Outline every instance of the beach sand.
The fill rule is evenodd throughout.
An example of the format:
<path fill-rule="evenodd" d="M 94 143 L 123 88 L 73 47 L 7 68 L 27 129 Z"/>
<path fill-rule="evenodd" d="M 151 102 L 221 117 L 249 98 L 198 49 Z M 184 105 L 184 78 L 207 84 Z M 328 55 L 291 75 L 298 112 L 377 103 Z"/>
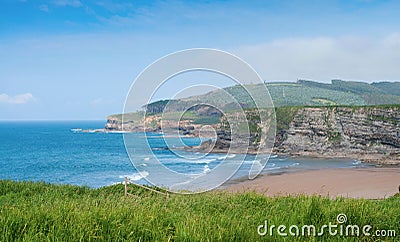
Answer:
<path fill-rule="evenodd" d="M 236 192 L 253 191 L 264 194 L 268 196 L 280 196 L 300 194 L 328 196 L 332 198 L 339 197 L 375 199 L 380 199 L 389 197 L 399 192 L 400 178 L 400 167 L 386 167 L 384 168 L 354 168 L 328 169 L 303 171 L 273 175 L 265 174 L 260 176 L 253 180 L 248 180 L 228 186 L 226 190 L 230 192 Z"/>

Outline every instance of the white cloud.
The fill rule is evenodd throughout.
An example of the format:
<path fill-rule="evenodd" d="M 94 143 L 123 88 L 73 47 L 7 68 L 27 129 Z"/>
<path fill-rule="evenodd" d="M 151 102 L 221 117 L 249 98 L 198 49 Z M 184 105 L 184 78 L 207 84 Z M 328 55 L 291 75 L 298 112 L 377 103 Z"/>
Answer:
<path fill-rule="evenodd" d="M 78 0 L 56 0 L 52 3 L 54 3 L 54 5 L 62 7 L 66 6 L 77 7 L 81 7 L 82 5 L 82 3 Z"/>
<path fill-rule="evenodd" d="M 333 38 L 327 37 L 280 39 L 252 46 L 244 46 L 231 51 L 239 56 L 253 66 L 263 79 L 268 80 L 295 80 L 299 78 L 305 78 L 324 81 L 328 81 L 332 79 L 339 78 L 349 80 L 363 80 L 367 81 L 388 80 L 400 80 L 400 33 L 395 33 L 382 38 L 349 37 Z"/>
<path fill-rule="evenodd" d="M 0 95 L 0 103 L 11 104 L 25 104 L 29 102 L 34 101 L 36 100 L 34 96 L 30 93 L 20 94 L 21 95 L 10 96 L 7 94 L 3 94 L 5 93 L 1 94 Z"/>
<path fill-rule="evenodd" d="M 45 12 L 49 12 L 49 9 L 47 5 L 43 4 L 44 5 L 40 5 L 39 8 L 41 11 Z"/>
<path fill-rule="evenodd" d="M 120 11 L 133 10 L 135 9 L 135 5 L 130 2 L 123 2 L 125 3 L 111 1 L 107 0 L 103 0 L 103 1 L 96 2 L 96 6 L 97 5 L 106 9 L 111 12 L 115 13 Z"/>

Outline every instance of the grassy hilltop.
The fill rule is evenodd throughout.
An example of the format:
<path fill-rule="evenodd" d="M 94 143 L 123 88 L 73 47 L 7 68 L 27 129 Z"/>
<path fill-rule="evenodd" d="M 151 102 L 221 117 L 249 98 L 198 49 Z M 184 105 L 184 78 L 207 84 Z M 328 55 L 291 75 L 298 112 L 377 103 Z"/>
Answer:
<path fill-rule="evenodd" d="M 290 106 L 360 106 L 371 105 L 394 104 L 400 104 L 400 82 L 379 82 L 370 84 L 363 82 L 359 82 L 336 80 L 332 80 L 330 84 L 316 82 L 303 80 L 299 80 L 296 82 L 267 82 L 263 84 L 249 84 L 244 86 L 257 98 L 257 96 L 264 97 L 260 94 L 266 89 L 260 86 L 265 84 L 270 94 L 275 107 Z M 163 111 L 163 108 L 168 102 L 170 106 L 169 111 L 178 110 L 182 110 L 196 103 L 207 103 L 227 105 L 226 110 L 233 104 L 226 104 L 226 95 L 223 95 L 224 90 L 232 95 L 243 108 L 253 108 L 254 104 L 251 97 L 242 86 L 238 85 L 224 88 L 223 90 L 217 90 L 201 95 L 175 100 L 163 100 L 151 103 L 146 106 L 149 113 L 159 113 Z"/>
<path fill-rule="evenodd" d="M 312 81 L 302 80 L 295 82 L 266 82 L 263 84 L 249 84 L 244 86 L 255 96 L 263 97 L 262 92 L 266 89 L 259 85 L 265 85 L 270 93 L 274 106 L 278 108 L 285 107 L 326 106 L 368 106 L 392 104 L 400 104 L 400 82 L 378 82 L 369 84 L 364 82 L 333 80 L 329 84 Z M 234 111 L 238 106 L 223 100 L 227 97 L 222 93 L 227 92 L 233 96 L 243 109 L 249 109 L 254 108 L 254 102 L 251 97 L 242 86 L 236 85 L 204 94 L 176 100 L 164 100 L 156 101 L 144 106 L 147 111 L 147 115 L 163 113 L 165 105 L 169 105 L 168 112 L 181 111 L 186 110 L 199 103 L 208 103 L 216 105 L 226 111 L 230 110 Z M 220 120 L 210 115 L 200 115 L 203 117 L 199 117 L 198 113 L 189 111 L 184 114 L 183 119 L 193 119 L 197 122 L 206 124 L 211 123 L 216 123 Z M 139 120 L 143 117 L 143 113 L 133 113 L 125 114 L 125 122 L 131 121 L 135 122 Z M 122 121 L 122 114 L 114 114 L 107 118 Z"/>
<path fill-rule="evenodd" d="M 0 241 L 167 241 L 251 241 L 287 239 L 291 241 L 356 241 L 360 240 L 375 241 L 373 237 L 356 237 L 330 236 L 326 232 L 324 236 L 288 237 L 277 236 L 276 229 L 272 238 L 268 235 L 260 238 L 256 228 L 267 220 L 269 224 L 297 225 L 299 226 L 312 224 L 318 228 L 330 222 L 337 225 L 336 218 L 339 213 L 347 214 L 348 221 L 344 224 L 349 224 L 362 226 L 368 224 L 373 226 L 372 232 L 376 229 L 400 229 L 400 215 L 398 211 L 400 204 L 400 197 L 396 196 L 384 200 L 338 199 L 333 200 L 317 196 L 296 196 L 271 198 L 253 193 L 231 194 L 219 192 L 213 192 L 194 195 L 181 195 L 171 194 L 168 199 L 161 195 L 139 188 L 132 188 L 134 196 L 125 197 L 123 185 L 117 185 L 96 189 L 67 185 L 54 185 L 42 183 L 2 181 L 0 183 Z M 388 241 L 396 241 L 397 237 L 384 239 Z"/>
<path fill-rule="evenodd" d="M 336 80 L 332 80 L 331 84 L 320 83 L 311 81 L 299 80 L 296 84 L 284 83 L 268 83 L 266 84 L 274 101 L 275 106 L 330 106 L 334 105 L 345 106 L 357 105 L 355 106 L 390 104 L 400 104 L 400 82 L 383 82 L 368 84 L 369 83 Z"/>

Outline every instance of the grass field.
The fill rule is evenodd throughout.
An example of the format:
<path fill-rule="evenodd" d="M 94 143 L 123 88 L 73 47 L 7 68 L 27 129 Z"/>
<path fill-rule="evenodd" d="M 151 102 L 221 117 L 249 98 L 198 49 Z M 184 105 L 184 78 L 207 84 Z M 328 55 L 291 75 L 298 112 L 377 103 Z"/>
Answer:
<path fill-rule="evenodd" d="M 133 189 L 134 196 L 123 196 L 124 190 L 122 184 L 98 189 L 67 185 L 54 185 L 42 183 L 2 181 L 0 183 L 0 241 L 125 241 L 277 241 L 378 241 L 376 237 L 359 237 L 329 236 L 328 232 L 321 236 L 297 236 L 281 237 L 275 232 L 272 237 L 268 234 L 261 238 L 256 229 L 267 220 L 268 224 L 281 225 L 313 225 L 318 228 L 329 223 L 337 224 L 336 218 L 339 213 L 347 214 L 348 221 L 343 224 L 372 225 L 373 229 L 388 229 L 400 231 L 400 196 L 378 201 L 372 200 L 338 199 L 334 200 L 316 196 L 312 197 L 302 196 L 273 198 L 261 196 L 254 193 L 232 194 L 213 192 L 194 195 L 179 195 L 171 194 L 169 198 L 139 188 Z M 385 241 L 398 241 L 400 235 L 396 237 L 384 238 Z"/>

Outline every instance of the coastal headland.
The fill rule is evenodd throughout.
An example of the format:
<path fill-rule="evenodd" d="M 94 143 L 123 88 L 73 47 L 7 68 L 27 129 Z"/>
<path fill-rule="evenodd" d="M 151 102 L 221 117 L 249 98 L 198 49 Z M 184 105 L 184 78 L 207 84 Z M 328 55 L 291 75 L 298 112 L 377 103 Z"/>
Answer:
<path fill-rule="evenodd" d="M 305 170 L 277 175 L 265 174 L 253 180 L 243 179 L 228 185 L 224 188 L 231 192 L 248 191 L 255 191 L 269 196 L 301 194 L 334 197 L 369 198 L 379 199 L 391 196 L 397 192 L 400 184 L 400 100 L 398 83 L 374 83 L 370 84 L 335 80 L 328 84 L 300 80 L 295 83 L 266 83 L 275 105 L 273 122 L 276 128 L 273 143 L 272 153 L 283 156 L 343 159 L 353 159 L 360 162 L 374 164 L 375 167 L 365 168 Z M 189 107 L 199 100 L 208 101 L 212 103 L 218 102 L 218 91 L 184 99 L 168 101 L 164 100 L 145 105 L 142 112 L 112 115 L 107 118 L 105 131 L 130 132 L 160 132 L 164 128 L 177 131 L 181 136 L 200 137 L 202 127 L 206 125 L 215 130 L 213 141 L 205 140 L 200 146 L 186 147 L 186 150 L 197 152 L 227 153 L 230 148 L 233 153 L 242 153 L 244 149 L 249 154 L 257 153 L 263 142 L 260 138 L 260 132 L 263 128 L 261 120 L 257 118 L 257 113 L 264 110 L 256 110 L 241 91 L 240 87 L 226 87 L 225 91 L 233 93 L 242 103 L 243 110 L 238 111 L 232 110 L 224 114 L 210 107 L 198 106 L 194 109 Z M 235 116 L 237 112 L 245 112 L 250 129 L 249 142 L 238 139 L 232 139 L 229 127 L 225 121 L 229 116 Z M 163 113 L 165 105 L 171 101 L 174 111 L 187 110 L 178 122 L 173 122 Z M 250 85 L 246 88 L 257 89 L 257 86 Z"/>
<path fill-rule="evenodd" d="M 372 163 L 387 164 L 400 164 L 400 105 L 386 105 L 381 106 L 341 107 L 280 107 L 275 109 L 277 126 L 275 141 L 273 152 L 280 155 L 295 156 L 306 156 L 322 158 L 350 158 Z M 118 117 L 109 116 L 105 128 L 110 131 L 143 131 L 143 127 L 139 126 L 133 121 L 122 122 Z M 228 131 L 221 129 L 219 125 L 215 124 L 217 131 L 217 139 L 211 152 L 223 153 L 228 151 L 232 141 Z M 187 120 L 179 125 L 170 127 L 182 130 L 187 135 L 196 136 L 201 125 L 193 124 L 191 120 Z M 152 122 L 155 126 L 148 131 L 157 132 L 160 128 L 160 118 L 156 115 L 146 117 L 147 122 Z M 208 150 L 207 143 L 193 149 L 197 151 Z M 256 150 L 258 143 L 250 144 L 249 151 Z"/>

